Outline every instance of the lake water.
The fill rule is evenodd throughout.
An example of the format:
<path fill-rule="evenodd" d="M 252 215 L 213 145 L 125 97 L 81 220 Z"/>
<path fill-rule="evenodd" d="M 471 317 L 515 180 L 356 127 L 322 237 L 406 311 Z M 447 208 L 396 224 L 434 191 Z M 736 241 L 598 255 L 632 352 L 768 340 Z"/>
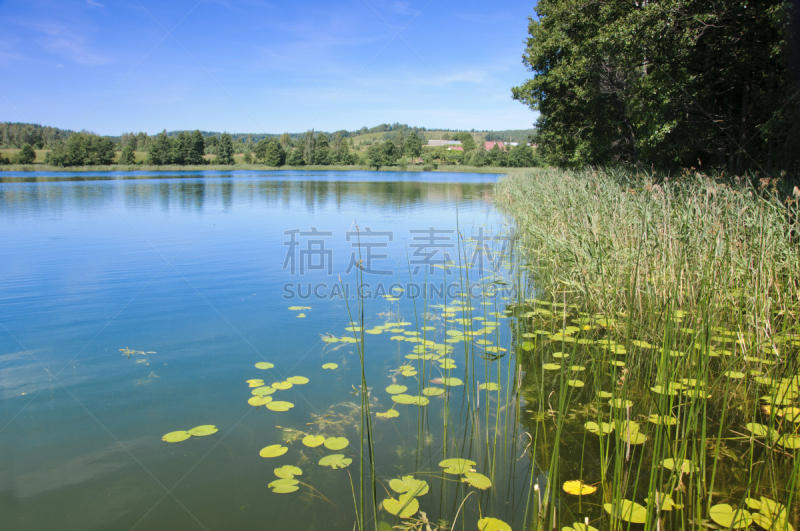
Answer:
<path fill-rule="evenodd" d="M 516 366 L 503 349 L 511 337 L 502 293 L 483 297 L 478 286 L 504 277 L 503 263 L 510 233 L 492 203 L 491 190 L 496 174 L 300 172 L 0 174 L 0 514 L 1 529 L 353 529 L 359 476 L 359 343 L 332 341 L 344 337 L 364 338 L 365 374 L 370 393 L 379 502 L 388 496 L 390 480 L 415 473 L 431 485 L 418 502 L 430 520 L 452 519 L 465 495 L 474 490 L 458 516 L 471 530 L 480 516 L 492 515 L 513 524 L 522 522 L 531 467 L 524 450 L 528 440 L 516 425 L 515 402 L 505 400 L 507 389 L 515 387 Z M 269 396 L 295 406 L 286 413 L 248 404 L 254 389 L 247 380 L 262 379 L 266 387 L 295 375 L 309 380 Z M 444 457 L 468 457 L 495 485 L 487 491 L 471 488 L 438 466 Z M 425 406 L 395 404 L 385 388 L 394 382 L 416 398 L 424 386 L 448 389 Z M 445 330 L 465 329 L 464 309 L 491 352 L 469 352 Z M 275 467 L 300 466 L 299 490 L 281 495 L 271 490 Z M 300 440 L 307 434 L 347 438 L 350 444 L 341 450 L 305 446 Z M 220 431 L 174 443 L 161 440 L 166 433 L 211 424 Z M 502 410 L 491 393 L 482 393 L 480 410 L 471 387 L 487 380 L 501 383 Z M 434 359 L 413 360 L 421 345 L 416 334 L 440 345 Z M 320 458 L 337 453 L 354 460 L 344 470 L 319 465 Z M 261 458 L 259 450 L 278 443 L 289 450 L 279 457 Z M 401 521 L 379 509 L 382 530 Z M 370 334 L 348 331 L 351 320 L 363 324 Z M 446 377 L 457 377 L 468 385 L 441 385 Z M 392 419 L 374 416 L 392 408 L 400 414 Z M 362 283 L 363 313 L 355 294 Z M 260 361 L 275 365 L 271 370 L 254 367 Z"/>

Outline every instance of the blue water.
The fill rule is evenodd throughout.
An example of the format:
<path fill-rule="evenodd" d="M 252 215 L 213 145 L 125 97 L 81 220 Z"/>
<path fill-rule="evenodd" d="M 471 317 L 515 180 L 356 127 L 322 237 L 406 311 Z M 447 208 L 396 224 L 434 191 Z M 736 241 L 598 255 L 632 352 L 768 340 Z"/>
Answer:
<path fill-rule="evenodd" d="M 330 409 L 347 416 L 361 377 L 355 346 L 321 342 L 323 333 L 341 337 L 356 311 L 357 259 L 367 268 L 362 281 L 370 285 L 363 316 L 367 326 L 425 315 L 425 299 L 386 301 L 390 285 L 430 282 L 435 288 L 460 278 L 433 266 L 446 257 L 458 264 L 458 230 L 464 240 L 477 233 L 500 235 L 506 230 L 492 204 L 491 187 L 499 176 L 476 173 L 296 172 L 44 173 L 0 173 L 0 529 L 353 529 L 354 509 L 347 472 L 317 465 L 321 452 L 294 441 L 282 458 L 261 459 L 260 448 L 281 442 L 283 428 L 310 430 L 307 424 Z M 385 480 L 438 464 L 419 462 L 417 406 L 399 406 L 400 418 L 379 421 L 376 430 L 380 473 Z M 393 406 L 383 388 L 413 346 L 394 341 L 386 333 L 367 337 L 367 376 L 377 411 Z M 287 413 L 248 406 L 248 379 L 261 378 L 268 384 L 292 375 L 306 376 L 311 382 L 279 393 L 296 406 Z M 272 468 L 294 463 L 305 471 L 302 478 L 331 502 L 312 496 L 308 487 L 291 494 L 273 494 L 266 485 L 275 478 Z M 219 433 L 172 444 L 160 440 L 163 434 L 205 424 L 217 425 Z M 341 426 L 352 445 L 341 453 L 357 456 L 357 431 L 345 422 Z M 433 399 L 427 416 L 441 425 L 441 405 Z M 270 372 L 253 368 L 261 360 L 276 365 Z M 289 306 L 310 306 L 302 319 Z M 340 365 L 334 372 L 320 369 L 328 361 Z M 423 247 L 432 228 L 437 239 Z M 486 261 L 484 274 L 493 275 L 493 265 Z M 438 510 L 421 503 L 432 518 Z M 437 292 L 428 304 L 444 301 Z M 147 353 L 125 355 L 123 348 Z M 356 461 L 348 469 L 357 478 Z"/>

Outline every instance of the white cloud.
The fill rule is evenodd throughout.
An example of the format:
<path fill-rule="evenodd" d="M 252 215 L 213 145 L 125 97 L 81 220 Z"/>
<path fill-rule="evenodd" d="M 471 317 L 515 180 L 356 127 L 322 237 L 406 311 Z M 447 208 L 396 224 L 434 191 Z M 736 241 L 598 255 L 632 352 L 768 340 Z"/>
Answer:
<path fill-rule="evenodd" d="M 87 4 L 94 7 L 104 8 L 106 4 L 102 4 L 98 2 L 95 0 L 87 0 Z"/>
<path fill-rule="evenodd" d="M 93 51 L 86 36 L 79 33 L 71 26 L 54 21 L 25 19 L 18 21 L 19 25 L 32 30 L 39 35 L 33 41 L 52 53 L 66 57 L 76 63 L 89 66 L 94 66 L 112 62 L 109 58 Z"/>

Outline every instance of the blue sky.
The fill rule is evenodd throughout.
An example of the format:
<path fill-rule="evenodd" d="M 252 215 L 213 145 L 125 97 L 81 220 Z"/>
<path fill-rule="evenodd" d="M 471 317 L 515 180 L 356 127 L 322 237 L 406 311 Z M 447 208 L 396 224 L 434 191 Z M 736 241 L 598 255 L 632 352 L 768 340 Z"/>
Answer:
<path fill-rule="evenodd" d="M 236 132 L 297 132 L 313 129 L 329 131 L 396 122 L 432 128 L 519 129 L 531 127 L 536 114 L 510 97 L 510 89 L 530 76 L 521 62 L 529 15 L 533 15 L 534 2 L 486 2 L 434 0 L 343 0 L 291 2 L 184 0 L 0 0 L 0 121 L 23 121 L 113 135 L 128 131 L 155 133 L 162 130 L 195 129 Z"/>

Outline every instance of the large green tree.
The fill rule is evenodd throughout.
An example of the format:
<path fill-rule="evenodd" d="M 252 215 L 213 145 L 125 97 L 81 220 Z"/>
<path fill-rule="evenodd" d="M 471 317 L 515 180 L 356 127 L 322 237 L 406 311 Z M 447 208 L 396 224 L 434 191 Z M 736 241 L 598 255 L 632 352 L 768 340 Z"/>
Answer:
<path fill-rule="evenodd" d="M 800 143 L 800 99 L 796 96 L 789 69 L 788 26 L 791 12 L 789 0 L 654 0 L 634 2 L 611 0 L 538 0 L 536 19 L 530 18 L 528 43 L 522 60 L 535 76 L 512 90 L 514 98 L 539 111 L 538 141 L 548 163 L 569 166 L 621 162 L 666 168 L 701 164 L 739 173 L 748 170 L 798 170 Z"/>
<path fill-rule="evenodd" d="M 234 164 L 234 149 L 231 134 L 225 133 L 221 136 L 218 150 L 216 164 L 230 165 Z"/>

